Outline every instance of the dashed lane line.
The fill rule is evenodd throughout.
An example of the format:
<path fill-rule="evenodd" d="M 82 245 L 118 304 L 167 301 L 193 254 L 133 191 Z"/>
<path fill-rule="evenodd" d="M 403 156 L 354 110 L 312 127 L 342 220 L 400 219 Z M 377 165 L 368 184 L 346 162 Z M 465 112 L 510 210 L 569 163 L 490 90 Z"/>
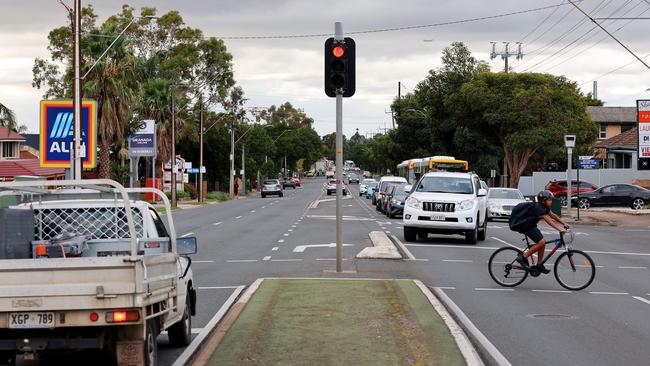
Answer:
<path fill-rule="evenodd" d="M 473 263 L 473 260 L 469 260 L 453 259 L 444 259 L 441 261 L 445 262 L 462 263 Z"/>
<path fill-rule="evenodd" d="M 216 222 L 212 224 L 215 226 L 217 226 L 222 224 L 222 222 Z"/>
<path fill-rule="evenodd" d="M 232 263 L 247 263 L 258 262 L 258 260 L 256 259 L 244 259 L 240 260 L 228 260 L 225 262 Z"/>
<path fill-rule="evenodd" d="M 509 288 L 476 288 L 473 290 L 480 291 L 495 291 L 508 292 L 512 292 L 516 290 Z"/>
<path fill-rule="evenodd" d="M 199 285 L 198 290 L 207 290 L 224 289 L 235 289 L 242 286 L 243 285 L 238 285 L 236 286 L 200 286 Z"/>
<path fill-rule="evenodd" d="M 240 215 L 240 216 L 235 217 L 235 219 L 239 219 L 243 217 L 243 216 Z"/>
<path fill-rule="evenodd" d="M 648 267 L 644 266 L 620 266 L 617 268 L 622 269 L 648 269 Z"/>
<path fill-rule="evenodd" d="M 533 289 L 532 292 L 547 293 L 572 293 L 571 291 L 567 290 L 555 290 L 537 289 Z"/>
<path fill-rule="evenodd" d="M 274 251 L 278 251 L 279 247 L 274 247 L 270 250 Z"/>
<path fill-rule="evenodd" d="M 284 239 L 280 239 L 279 238 L 278 243 L 283 243 L 286 241 Z"/>
<path fill-rule="evenodd" d="M 261 260 L 266 261 L 267 261 L 271 259 L 271 256 L 266 256 Z"/>
<path fill-rule="evenodd" d="M 648 300 L 642 297 L 638 296 L 633 296 L 633 298 L 634 298 L 645 303 L 650 305 L 650 300 Z"/>
<path fill-rule="evenodd" d="M 199 263 L 213 263 L 216 261 L 212 260 L 194 260 L 193 259 L 192 264 Z"/>
<path fill-rule="evenodd" d="M 303 261 L 303 259 L 273 259 L 270 261 L 275 262 L 296 262 Z"/>
<path fill-rule="evenodd" d="M 189 232 L 187 233 L 182 235 L 181 237 L 187 237 L 194 234 L 193 232 Z"/>
<path fill-rule="evenodd" d="M 600 295 L 629 295 L 629 293 L 625 292 L 609 292 L 591 291 L 593 292 L 589 292 L 589 294 Z"/>

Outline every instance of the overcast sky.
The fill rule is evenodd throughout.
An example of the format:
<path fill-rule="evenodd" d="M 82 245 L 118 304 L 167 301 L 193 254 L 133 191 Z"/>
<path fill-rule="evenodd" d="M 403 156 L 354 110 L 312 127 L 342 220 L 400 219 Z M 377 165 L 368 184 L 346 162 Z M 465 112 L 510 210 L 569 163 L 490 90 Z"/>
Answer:
<path fill-rule="evenodd" d="M 496 50 L 501 50 L 503 41 L 523 41 L 524 58 L 519 61 L 513 58 L 510 64 L 518 71 L 550 72 L 563 75 L 580 83 L 583 90 L 590 91 L 593 79 L 599 78 L 599 97 L 609 105 L 633 105 L 637 98 L 650 97 L 650 71 L 638 62 L 617 71 L 612 70 L 634 61 L 633 57 L 598 29 L 589 30 L 595 26 L 564 0 L 326 0 L 209 0 L 176 1 L 170 0 L 128 1 L 133 7 L 154 6 L 162 13 L 171 10 L 179 10 L 188 25 L 202 29 L 206 35 L 219 37 L 316 34 L 333 32 L 334 21 L 342 21 L 346 32 L 414 26 L 490 16 L 565 3 L 559 7 L 493 19 L 443 26 L 354 35 L 357 45 L 357 92 L 344 103 L 344 132 L 349 136 L 358 128 L 361 134 L 375 132 L 391 125 L 389 106 L 396 94 L 398 80 L 403 83 L 402 93 L 410 92 L 431 68 L 439 67 L 441 50 L 455 40 L 465 42 L 476 57 L 488 61 L 494 71 L 504 68 L 501 58 L 490 60 L 491 41 L 499 42 Z M 246 93 L 248 107 L 265 107 L 287 101 L 304 110 L 316 120 L 315 129 L 322 135 L 335 131 L 334 101 L 323 94 L 323 37 L 284 39 L 225 40 L 234 58 L 235 77 Z M 38 132 L 38 106 L 42 92 L 31 87 L 34 57 L 47 57 L 47 34 L 52 28 L 66 23 L 66 13 L 57 0 L 0 0 L 2 19 L 0 23 L 0 102 L 15 110 L 20 123 L 28 126 L 30 132 Z M 596 17 L 627 17 L 650 16 L 650 0 L 583 0 L 579 6 Z M 603 25 L 642 57 L 650 54 L 647 39 L 649 20 L 608 20 Z M 99 22 L 119 11 L 124 1 L 87 1 L 83 4 L 93 4 L 100 17 Z"/>

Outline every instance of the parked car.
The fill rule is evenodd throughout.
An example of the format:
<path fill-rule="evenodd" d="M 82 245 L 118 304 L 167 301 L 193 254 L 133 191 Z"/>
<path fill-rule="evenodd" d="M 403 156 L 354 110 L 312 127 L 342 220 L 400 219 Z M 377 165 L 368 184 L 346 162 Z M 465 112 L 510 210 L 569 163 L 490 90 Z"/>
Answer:
<path fill-rule="evenodd" d="M 308 177 L 312 177 L 314 176 L 314 172 L 310 170 L 310 171 L 307 172 L 306 176 Z"/>
<path fill-rule="evenodd" d="M 380 201 L 378 205 L 379 206 L 379 210 L 382 214 L 386 214 L 389 201 L 390 201 L 390 193 L 395 186 L 400 185 L 404 185 L 407 183 L 399 182 L 392 182 L 387 185 L 386 190 L 384 194 L 380 196 L 379 201 Z"/>
<path fill-rule="evenodd" d="M 292 178 L 292 179 L 296 187 L 301 187 L 301 180 L 297 177 L 296 177 Z"/>
<path fill-rule="evenodd" d="M 553 180 L 548 183 L 545 187 L 545 189 L 551 191 L 553 195 L 561 200 L 562 206 L 567 206 L 567 180 Z M 590 192 L 599 188 L 595 185 L 589 182 L 584 181 L 572 180 L 571 195 L 575 196 L 579 190 L 580 193 Z"/>
<path fill-rule="evenodd" d="M 261 197 L 264 198 L 268 195 L 276 195 L 280 197 L 283 197 L 282 186 L 280 183 L 281 182 L 277 179 L 269 179 L 263 181 L 262 189 L 261 193 Z"/>
<path fill-rule="evenodd" d="M 521 191 L 513 188 L 490 188 L 488 191 L 487 201 L 488 199 L 488 220 L 498 219 L 500 218 L 509 219 L 513 208 L 518 204 L 526 201 Z"/>
<path fill-rule="evenodd" d="M 387 192 L 388 201 L 387 206 L 385 210 L 386 215 L 390 218 L 394 218 L 398 215 L 402 215 L 406 198 L 408 197 L 408 185 L 404 184 L 397 184 L 392 186 L 391 186 Z"/>
<path fill-rule="evenodd" d="M 377 182 L 373 179 L 363 179 L 360 184 L 359 189 L 359 196 L 362 196 L 367 194 L 368 184 L 372 182 Z"/>
<path fill-rule="evenodd" d="M 577 202 L 578 207 L 582 209 L 588 209 L 595 206 L 628 206 L 635 210 L 643 209 L 650 201 L 650 190 L 644 188 L 636 185 L 628 184 L 611 184 L 591 192 L 581 193 L 579 198 L 575 196 L 571 202 Z"/>
<path fill-rule="evenodd" d="M 420 179 L 406 200 L 403 218 L 404 227 L 403 232 L 405 240 L 414 242 L 417 238 L 425 239 L 429 233 L 442 234 L 457 234 L 464 235 L 466 243 L 474 244 L 479 240 L 485 240 L 487 235 L 487 206 L 486 201 L 487 191 L 481 187 L 479 177 L 474 173 L 457 173 L 437 171 L 427 173 Z"/>
<path fill-rule="evenodd" d="M 354 173 L 350 173 L 348 179 L 348 184 L 352 184 L 354 183 L 359 184 L 360 182 L 359 176 L 358 175 Z"/>
<path fill-rule="evenodd" d="M 284 189 L 288 188 L 292 188 L 294 189 L 296 188 L 296 184 L 294 183 L 293 178 L 285 178 L 283 182 L 282 187 Z"/>
<path fill-rule="evenodd" d="M 408 182 L 405 178 L 397 176 L 385 176 L 380 178 L 378 189 L 373 198 L 373 205 L 374 203 L 378 212 L 381 208 L 380 204 L 382 196 L 384 195 L 389 185 L 389 184 L 396 183 L 400 182 L 405 184 Z"/>
<path fill-rule="evenodd" d="M 372 203 L 375 204 L 375 193 L 378 186 L 378 182 L 375 181 L 367 184 L 366 193 L 366 198 L 368 199 L 372 199 Z"/>
<path fill-rule="evenodd" d="M 337 190 L 337 188 L 336 179 L 329 179 L 326 183 L 324 188 L 326 191 L 327 195 L 329 195 L 336 194 Z M 345 186 L 343 184 L 342 195 L 346 195 L 347 194 L 347 190 Z"/>

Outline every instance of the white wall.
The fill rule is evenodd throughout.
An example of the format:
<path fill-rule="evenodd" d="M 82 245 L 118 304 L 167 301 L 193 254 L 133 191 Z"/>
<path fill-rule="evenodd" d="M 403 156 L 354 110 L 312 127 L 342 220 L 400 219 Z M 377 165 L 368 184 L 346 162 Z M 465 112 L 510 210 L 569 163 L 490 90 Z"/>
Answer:
<path fill-rule="evenodd" d="M 631 183 L 636 179 L 650 179 L 650 171 L 639 171 L 635 169 L 599 169 L 597 170 L 580 170 L 580 180 L 591 182 L 599 187 L 610 184 L 625 183 Z M 518 188 L 522 191 L 524 195 L 533 195 L 544 189 L 547 183 L 553 179 L 562 180 L 567 179 L 566 172 L 534 172 L 532 176 L 522 176 L 520 180 Z M 572 174 L 573 179 L 577 179 L 577 171 L 573 169 Z"/>

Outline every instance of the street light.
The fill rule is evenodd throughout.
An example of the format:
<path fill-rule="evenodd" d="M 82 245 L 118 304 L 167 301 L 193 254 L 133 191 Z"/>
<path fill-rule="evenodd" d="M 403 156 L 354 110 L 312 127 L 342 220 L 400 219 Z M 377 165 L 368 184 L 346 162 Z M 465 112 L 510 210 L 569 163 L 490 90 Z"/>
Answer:
<path fill-rule="evenodd" d="M 297 129 L 289 129 L 284 131 L 277 137 L 273 141 L 274 144 L 280 137 L 286 133 L 291 131 L 295 131 Z M 286 177 L 287 164 L 286 155 L 285 153 L 284 160 L 284 164 L 283 177 Z M 267 156 L 265 156 L 265 162 L 267 162 Z"/>

